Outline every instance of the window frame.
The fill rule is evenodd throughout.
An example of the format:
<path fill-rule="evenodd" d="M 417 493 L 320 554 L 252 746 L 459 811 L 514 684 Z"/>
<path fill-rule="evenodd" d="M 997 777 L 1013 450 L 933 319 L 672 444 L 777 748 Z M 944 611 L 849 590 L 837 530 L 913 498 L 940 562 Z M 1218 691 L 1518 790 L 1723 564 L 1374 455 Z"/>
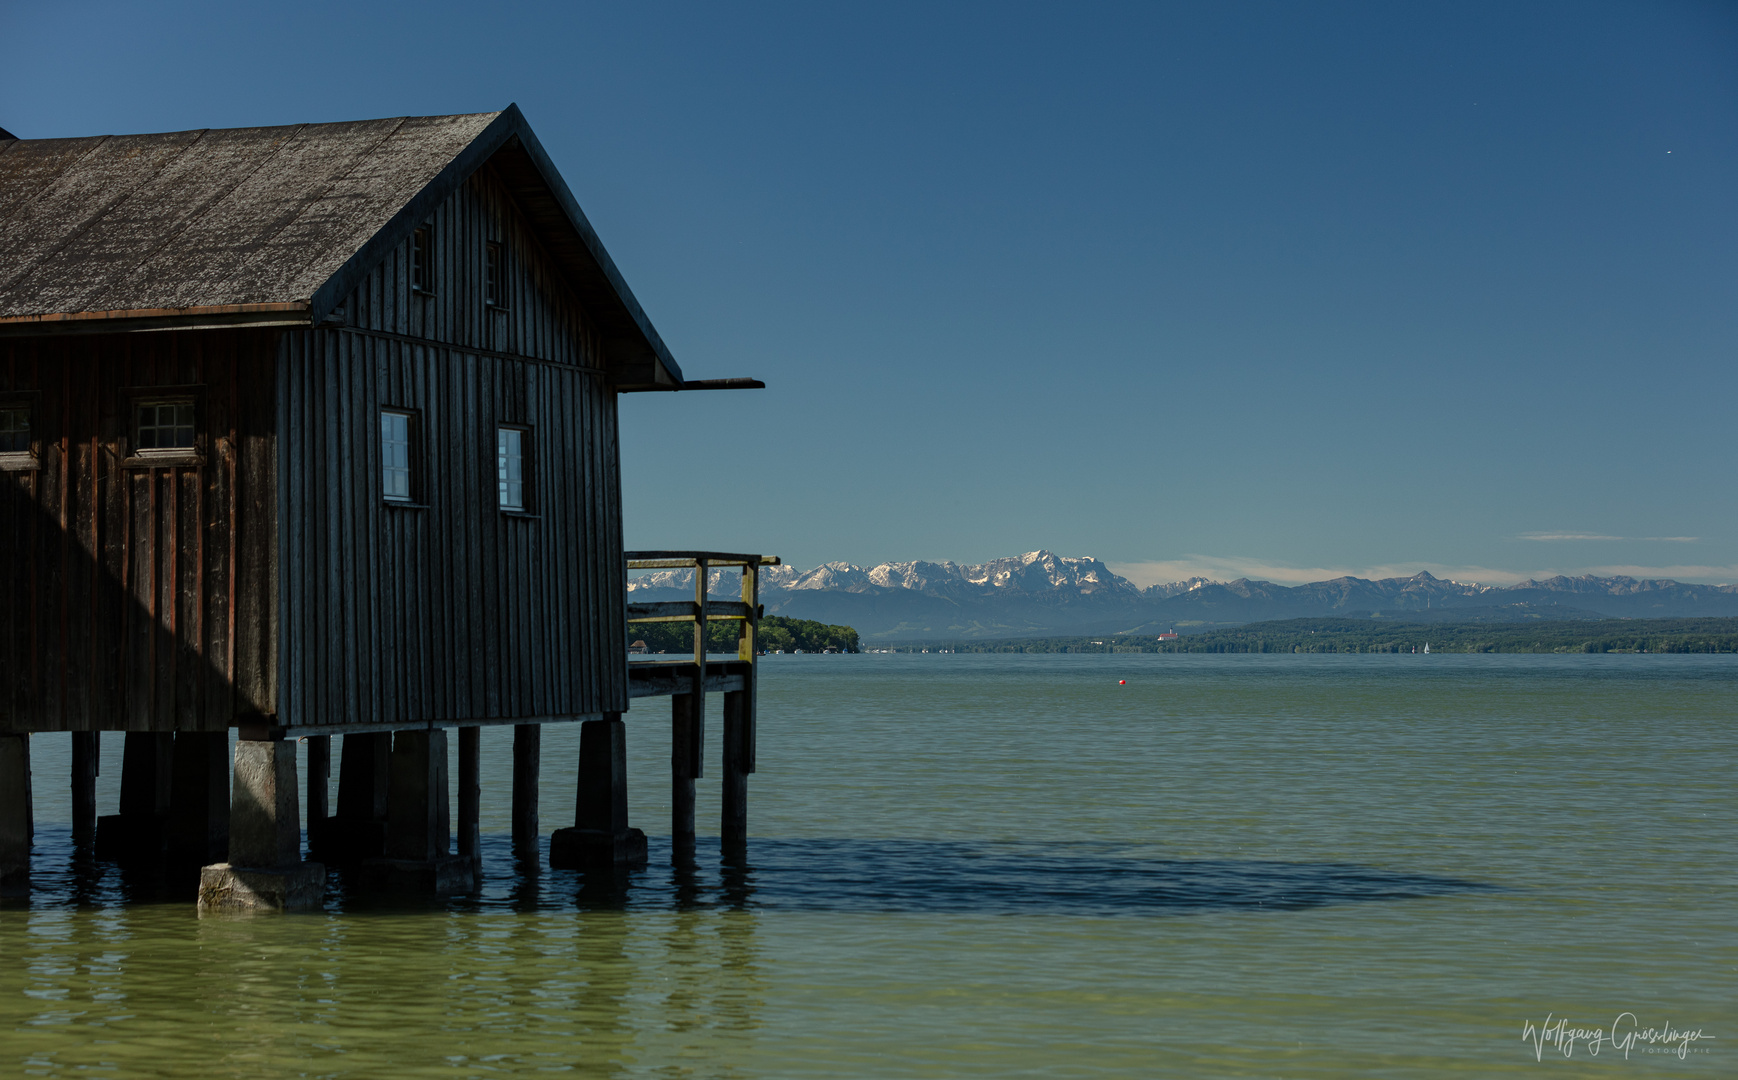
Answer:
<path fill-rule="evenodd" d="M 203 385 L 181 385 L 177 386 L 153 386 L 124 388 L 121 392 L 124 423 L 122 467 L 135 469 L 201 466 L 207 460 L 208 437 Z M 145 406 L 186 405 L 192 408 L 192 442 L 190 446 L 142 448 L 139 444 L 140 412 Z"/>
<path fill-rule="evenodd" d="M 428 296 L 435 293 L 435 285 L 433 269 L 434 231 L 431 226 L 424 224 L 413 229 L 409 252 L 409 269 L 410 288 L 413 293 Z"/>
<path fill-rule="evenodd" d="M 381 501 L 385 506 L 395 508 L 421 509 L 426 507 L 425 476 L 426 467 L 423 452 L 423 429 L 421 411 L 410 407 L 383 404 L 378 407 L 378 419 L 375 429 L 375 436 L 378 440 L 379 466 L 375 473 L 376 481 L 380 486 Z M 405 417 L 406 423 L 406 461 L 405 466 L 408 494 L 401 497 L 387 494 L 386 475 L 384 418 L 389 415 Z"/>
<path fill-rule="evenodd" d="M 533 518 L 539 516 L 536 495 L 536 474 L 535 432 L 532 426 L 523 423 L 496 423 L 497 434 L 495 463 L 495 473 L 497 488 L 497 509 L 503 515 L 512 517 Z M 519 433 L 521 505 L 516 507 L 508 505 L 501 500 L 501 485 L 507 482 L 500 477 L 501 455 L 501 434 L 510 431 Z"/>
<path fill-rule="evenodd" d="M 509 307 L 506 292 L 505 255 L 504 246 L 500 241 L 485 241 L 484 254 L 484 303 L 486 308 L 492 311 L 504 311 Z"/>
<path fill-rule="evenodd" d="M 0 393 L 0 410 L 22 409 L 25 414 L 26 449 L 19 451 L 0 451 L 0 472 L 15 472 L 34 471 L 41 468 L 41 454 L 42 438 L 38 422 L 40 391 L 12 391 Z"/>

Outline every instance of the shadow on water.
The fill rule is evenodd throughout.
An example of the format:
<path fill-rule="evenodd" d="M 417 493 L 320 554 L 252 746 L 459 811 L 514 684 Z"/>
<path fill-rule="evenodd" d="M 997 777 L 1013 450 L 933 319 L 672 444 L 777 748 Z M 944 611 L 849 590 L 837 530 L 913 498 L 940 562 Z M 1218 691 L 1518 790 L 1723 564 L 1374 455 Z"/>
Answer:
<path fill-rule="evenodd" d="M 1138 856 L 1115 844 L 1011 843 L 839 838 L 752 840 L 746 858 L 719 859 L 703 840 L 701 857 L 693 866 L 671 867 L 668 841 L 654 837 L 646 870 L 567 871 L 514 858 L 506 837 L 484 837 L 484 884 L 478 895 L 437 900 L 363 895 L 345 871 L 333 871 L 326 910 L 336 914 L 387 913 L 400 910 L 509 910 L 525 913 L 572 911 L 731 910 L 957 914 L 1034 914 L 1091 917 L 1187 915 L 1240 910 L 1298 911 L 1329 906 L 1501 891 L 1490 883 L 1348 863 L 1207 859 L 1177 860 Z M 29 900 L 7 900 L 5 907 L 105 906 L 122 903 L 192 903 L 193 881 L 133 874 L 77 856 L 62 829 L 39 832 Z"/>

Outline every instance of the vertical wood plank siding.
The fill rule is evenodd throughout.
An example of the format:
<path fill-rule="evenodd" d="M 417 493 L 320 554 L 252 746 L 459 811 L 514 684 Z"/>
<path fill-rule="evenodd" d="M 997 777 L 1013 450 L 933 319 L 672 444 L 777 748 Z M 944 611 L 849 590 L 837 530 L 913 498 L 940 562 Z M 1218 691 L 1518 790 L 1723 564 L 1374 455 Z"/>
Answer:
<path fill-rule="evenodd" d="M 295 725 L 386 725 L 590 714 L 628 707 L 615 390 L 604 380 L 601 343 L 505 190 L 485 168 L 432 214 L 433 276 L 432 295 L 411 292 L 408 244 L 387 257 L 345 301 L 341 324 L 285 335 L 277 385 L 283 476 L 282 696 L 279 723 Z M 414 508 L 383 502 L 378 413 L 388 407 L 412 411 L 419 420 Z M 526 426 L 533 432 L 529 515 L 500 513 L 496 477 L 496 428 L 499 423 Z M 485 245 L 502 244 L 506 308 L 484 306 Z"/>
<path fill-rule="evenodd" d="M 0 339 L 0 399 L 29 403 L 39 468 L 0 475 L 0 732 L 75 730 L 223 730 L 239 718 L 276 712 L 276 438 L 271 398 L 279 334 L 271 330 L 222 330 Z M 132 436 L 131 389 L 193 386 L 202 462 L 141 469 L 123 461 Z"/>

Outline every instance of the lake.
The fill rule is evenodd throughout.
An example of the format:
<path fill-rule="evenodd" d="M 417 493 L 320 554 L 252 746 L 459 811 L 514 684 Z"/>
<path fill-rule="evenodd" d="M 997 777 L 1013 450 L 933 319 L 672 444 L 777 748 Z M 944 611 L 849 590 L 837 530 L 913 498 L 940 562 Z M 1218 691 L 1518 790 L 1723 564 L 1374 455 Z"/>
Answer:
<path fill-rule="evenodd" d="M 483 731 L 485 891 L 477 897 L 406 904 L 354 896 L 335 874 L 323 914 L 198 918 L 192 900 L 71 857 L 65 735 L 33 739 L 38 831 L 31 898 L 0 901 L 0 1075 L 56 1077 L 487 1077 L 557 1073 L 604 1077 L 1276 1077 L 1729 1076 L 1738 1073 L 1738 656 L 920 655 L 769 656 L 762 667 L 759 772 L 751 778 L 749 861 L 726 867 L 703 835 L 699 870 L 675 874 L 668 864 L 668 703 L 653 698 L 628 714 L 632 815 L 653 839 L 650 868 L 626 875 L 521 870 L 507 850 L 511 734 Z M 578 726 L 544 728 L 543 832 L 571 823 Z M 701 830 L 716 835 L 719 701 L 711 700 Z M 99 811 L 114 812 L 121 737 L 105 736 Z M 1601 1033 L 1598 1047 L 1556 1036 L 1561 1019 Z M 1703 1039 L 1653 1044 L 1634 1032 L 1669 1026 Z"/>

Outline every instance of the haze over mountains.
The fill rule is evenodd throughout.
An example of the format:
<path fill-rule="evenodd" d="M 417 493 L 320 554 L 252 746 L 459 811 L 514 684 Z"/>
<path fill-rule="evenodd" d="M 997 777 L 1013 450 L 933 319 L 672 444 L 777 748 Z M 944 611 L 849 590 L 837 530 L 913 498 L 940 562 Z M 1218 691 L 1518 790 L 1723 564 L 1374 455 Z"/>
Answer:
<path fill-rule="evenodd" d="M 1324 616 L 1362 616 L 1410 621 L 1507 622 L 1546 618 L 1738 616 L 1738 585 L 1690 585 L 1674 581 L 1562 576 L 1504 587 L 1449 581 L 1428 574 L 1376 580 L 1347 577 L 1290 587 L 1259 580 L 1216 582 L 1200 578 L 1140 588 L 1091 557 L 1064 557 L 1042 550 L 973 565 L 925 561 L 886 563 L 866 569 L 841 561 L 805 571 L 783 566 L 763 569 L 760 595 L 767 614 L 851 625 L 867 640 L 916 640 L 1160 632 L 1174 628 L 1180 633 L 1275 619 Z M 692 598 L 692 570 L 656 572 L 631 579 L 628 588 L 637 601 Z M 709 587 L 729 596 L 739 589 L 734 572 L 714 571 Z"/>

